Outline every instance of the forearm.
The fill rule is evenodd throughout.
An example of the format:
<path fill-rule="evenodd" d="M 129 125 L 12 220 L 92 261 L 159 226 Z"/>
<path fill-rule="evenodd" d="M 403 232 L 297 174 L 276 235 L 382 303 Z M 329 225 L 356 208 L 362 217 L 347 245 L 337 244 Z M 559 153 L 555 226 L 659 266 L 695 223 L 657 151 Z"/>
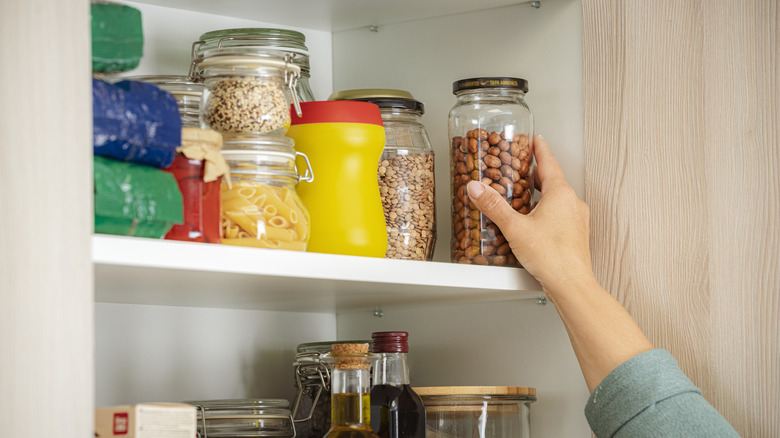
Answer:
<path fill-rule="evenodd" d="M 555 285 L 543 285 L 548 298 L 555 306 L 563 322 L 578 360 L 589 391 L 593 391 L 598 384 L 614 369 L 627 360 L 654 347 L 629 314 L 613 297 L 600 286 L 593 275 L 588 272 L 568 279 Z"/>

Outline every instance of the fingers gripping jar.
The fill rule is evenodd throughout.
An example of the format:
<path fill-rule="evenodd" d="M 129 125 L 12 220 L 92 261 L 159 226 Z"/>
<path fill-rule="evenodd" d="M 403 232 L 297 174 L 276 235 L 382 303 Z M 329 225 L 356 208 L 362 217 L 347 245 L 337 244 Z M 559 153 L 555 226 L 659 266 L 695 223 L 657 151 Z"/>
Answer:
<path fill-rule="evenodd" d="M 531 111 L 524 99 L 528 89 L 528 81 L 518 78 L 500 77 L 462 79 L 453 83 L 453 92 L 458 100 L 449 115 L 451 192 L 452 198 L 452 232 L 451 261 L 460 263 L 505 266 L 519 266 L 502 232 L 470 202 L 466 189 L 469 180 L 480 181 L 496 190 L 516 211 L 526 215 L 530 210 L 534 188 L 533 179 L 535 168 L 531 139 L 533 132 L 533 119 Z"/>

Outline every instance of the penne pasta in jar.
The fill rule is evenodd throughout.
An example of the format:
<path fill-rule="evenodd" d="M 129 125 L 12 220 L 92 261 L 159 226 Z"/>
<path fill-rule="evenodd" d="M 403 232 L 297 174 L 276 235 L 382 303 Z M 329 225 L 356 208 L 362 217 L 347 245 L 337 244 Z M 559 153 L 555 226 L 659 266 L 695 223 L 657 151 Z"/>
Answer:
<path fill-rule="evenodd" d="M 268 249 L 303 251 L 307 249 L 310 233 L 310 215 L 294 188 L 300 179 L 294 161 L 296 156 L 291 139 L 284 137 L 225 137 L 223 153 L 231 169 L 231 185 L 224 181 L 221 188 L 222 210 L 222 244 Z"/>

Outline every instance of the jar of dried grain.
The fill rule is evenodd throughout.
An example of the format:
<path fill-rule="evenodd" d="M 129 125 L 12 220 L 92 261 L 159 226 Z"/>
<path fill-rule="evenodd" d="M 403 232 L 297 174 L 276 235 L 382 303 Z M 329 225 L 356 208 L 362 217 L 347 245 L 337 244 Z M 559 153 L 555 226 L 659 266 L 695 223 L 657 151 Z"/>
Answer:
<path fill-rule="evenodd" d="M 524 98 L 529 86 L 525 79 L 506 77 L 491 77 L 460 80 L 453 83 L 453 92 L 458 100 L 449 113 L 450 159 L 452 210 L 452 232 L 451 261 L 482 265 L 519 266 L 502 232 L 470 202 L 465 185 L 471 180 L 480 181 L 498 191 L 516 211 L 526 215 L 530 210 L 534 192 L 533 177 L 535 165 L 531 140 L 533 132 L 533 119 L 531 111 Z"/>
<path fill-rule="evenodd" d="M 331 95 L 330 100 L 357 100 L 370 102 L 379 106 L 385 130 L 386 143 L 378 166 L 378 180 L 387 229 L 388 245 L 385 258 L 417 260 L 432 260 L 436 236 L 434 166 L 434 153 L 426 130 L 421 121 L 425 106 L 407 91 L 384 89 L 359 89 L 338 92 Z"/>
<path fill-rule="evenodd" d="M 200 108 L 201 127 L 213 129 L 224 134 L 247 134 L 284 135 L 290 125 L 290 103 L 286 95 L 293 96 L 293 105 L 300 115 L 300 107 L 295 88 L 301 69 L 280 56 L 258 53 L 253 55 L 224 55 L 218 54 L 204 59 L 197 66 L 199 75 L 205 85 Z"/>

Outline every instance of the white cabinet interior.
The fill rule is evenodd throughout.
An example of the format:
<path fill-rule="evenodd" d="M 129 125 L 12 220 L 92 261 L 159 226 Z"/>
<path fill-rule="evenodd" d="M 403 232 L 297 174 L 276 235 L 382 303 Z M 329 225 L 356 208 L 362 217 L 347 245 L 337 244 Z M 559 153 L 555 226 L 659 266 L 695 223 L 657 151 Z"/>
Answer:
<path fill-rule="evenodd" d="M 312 87 L 318 99 L 324 99 L 334 90 L 353 88 L 398 88 L 408 90 L 427 105 L 424 121 L 436 150 L 438 241 L 434 263 L 343 259 L 351 263 L 340 267 L 341 258 L 306 253 L 297 261 L 282 255 L 277 263 L 299 264 L 280 268 L 281 275 L 270 275 L 267 267 L 247 267 L 231 276 L 230 261 L 269 263 L 267 256 L 242 256 L 244 249 L 223 248 L 205 253 L 194 269 L 183 268 L 181 260 L 151 261 L 124 252 L 147 251 L 148 258 L 185 257 L 185 251 L 152 248 L 169 242 L 128 242 L 122 238 L 94 236 L 96 284 L 96 405 L 153 400 L 180 400 L 198 398 L 261 397 L 293 397 L 292 357 L 297 343 L 349 337 L 366 337 L 376 329 L 410 330 L 413 351 L 412 380 L 416 385 L 512 385 L 537 387 L 539 400 L 532 408 L 533 436 L 591 436 L 581 411 L 588 395 L 565 333 L 551 305 L 538 306 L 534 298 L 539 295 L 535 282 L 522 270 L 448 265 L 449 209 L 447 113 L 454 100 L 450 89 L 453 80 L 474 76 L 522 76 L 530 81 L 528 100 L 535 114 L 536 132 L 542 133 L 554 148 L 572 185 L 583 194 L 581 12 L 578 0 L 548 0 L 537 9 L 524 2 L 416 1 L 395 2 L 388 12 L 380 2 L 236 2 L 218 11 L 208 9 L 221 3 L 154 0 L 151 4 L 132 3 L 144 13 L 145 56 L 140 67 L 130 74 L 187 74 L 190 45 L 202 32 L 221 28 L 281 26 L 305 32 L 312 57 Z M 408 274 L 421 278 L 407 283 L 385 279 Z M 334 265 L 324 282 L 307 273 L 327 270 Z M 381 279 L 373 285 L 363 277 L 373 272 Z M 374 316 L 374 305 L 383 305 L 384 317 Z M 352 3 L 350 19 L 341 7 Z"/>

